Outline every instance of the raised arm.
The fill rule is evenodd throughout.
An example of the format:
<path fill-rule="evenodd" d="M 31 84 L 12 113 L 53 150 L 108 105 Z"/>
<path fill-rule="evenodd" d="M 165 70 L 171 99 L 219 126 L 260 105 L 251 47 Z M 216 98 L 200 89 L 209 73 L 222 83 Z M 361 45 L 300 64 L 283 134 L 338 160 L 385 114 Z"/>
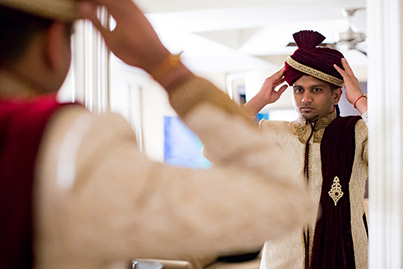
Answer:
<path fill-rule="evenodd" d="M 285 80 L 283 75 L 284 73 L 284 67 L 271 76 L 266 78 L 260 90 L 249 102 L 245 104 L 245 108 L 252 116 L 256 116 L 263 107 L 269 104 L 276 102 L 287 88 L 287 85 L 282 85 L 276 92 L 276 87 L 282 84 Z"/>
<path fill-rule="evenodd" d="M 335 69 L 342 75 L 344 81 L 346 92 L 346 97 L 349 102 L 359 111 L 361 115 L 365 114 L 367 111 L 367 100 L 366 95 L 364 95 L 359 86 L 359 82 L 352 69 L 348 63 L 346 59 L 342 58 L 342 63 L 344 70 L 338 66 L 334 65 Z"/>
<path fill-rule="evenodd" d="M 132 0 L 93 0 L 98 4 L 105 5 L 117 22 L 117 27 L 112 31 L 102 28 L 94 16 L 93 4 L 86 2 L 82 4 L 82 13 L 96 24 L 113 52 L 128 64 L 142 68 L 151 74 L 167 91 L 172 105 L 182 119 L 200 138 L 208 150 L 214 166 L 207 170 L 197 170 L 169 166 L 151 161 L 138 150 L 134 136 L 129 125 L 120 116 L 107 114 L 99 117 L 82 116 L 80 111 L 71 116 L 65 114 L 66 119 L 58 121 L 61 128 L 83 124 L 82 138 L 73 140 L 79 145 L 69 144 L 69 148 L 77 149 L 76 178 L 71 190 L 65 190 L 52 200 L 43 200 L 43 213 L 52 218 L 61 217 L 57 221 L 66 224 L 64 229 L 58 226 L 55 233 L 62 235 L 66 242 L 65 250 L 81 258 L 102 257 L 106 260 L 136 257 L 160 257 L 173 258 L 194 252 L 206 254 L 214 254 L 249 249 L 255 249 L 269 239 L 277 238 L 303 226 L 312 212 L 311 202 L 303 181 L 298 175 L 299 170 L 288 163 L 282 151 L 264 137 L 244 110 L 231 101 L 227 95 L 209 82 L 194 75 L 163 47 L 151 26 Z M 43 159 L 49 169 L 57 168 L 57 159 L 52 151 Z M 66 143 L 65 136 L 54 143 Z M 51 229 L 44 229 L 43 234 L 52 233 Z M 55 175 L 47 180 L 55 180 Z M 69 202 L 60 203 L 64 199 Z M 52 244 L 48 248 L 52 252 Z"/>
<path fill-rule="evenodd" d="M 83 1 L 80 5 L 80 11 L 82 16 L 92 21 L 101 33 L 108 47 L 116 56 L 129 65 L 141 68 L 153 76 L 156 81 L 160 83 L 165 90 L 169 91 L 182 81 L 189 77 L 194 76 L 187 68 L 164 47 L 153 28 L 140 9 L 130 0 L 89 0 Z M 102 26 L 96 15 L 97 6 L 105 6 L 116 21 L 116 26 L 112 31 Z"/>

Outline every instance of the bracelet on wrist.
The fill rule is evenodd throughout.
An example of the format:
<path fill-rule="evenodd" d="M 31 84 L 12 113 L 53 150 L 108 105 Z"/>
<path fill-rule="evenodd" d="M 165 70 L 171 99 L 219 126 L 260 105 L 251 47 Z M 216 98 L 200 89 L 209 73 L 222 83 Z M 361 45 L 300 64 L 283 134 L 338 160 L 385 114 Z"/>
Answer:
<path fill-rule="evenodd" d="M 365 94 L 363 94 L 357 98 L 354 103 L 354 108 L 358 109 L 357 108 L 356 105 L 359 100 L 364 97 L 367 98 L 367 95 Z"/>
<path fill-rule="evenodd" d="M 181 63 L 180 57 L 182 53 L 182 52 L 178 54 L 169 54 L 169 56 L 162 60 L 157 66 L 152 69 L 149 73 L 156 81 L 158 81 L 163 77 L 173 68 L 177 66 Z"/>

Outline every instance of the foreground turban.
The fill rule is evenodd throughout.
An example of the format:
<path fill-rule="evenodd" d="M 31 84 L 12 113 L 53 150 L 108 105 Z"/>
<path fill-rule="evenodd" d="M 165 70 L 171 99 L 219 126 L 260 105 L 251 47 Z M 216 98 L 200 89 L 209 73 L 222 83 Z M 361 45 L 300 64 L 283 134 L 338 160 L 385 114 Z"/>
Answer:
<path fill-rule="evenodd" d="M 65 21 L 72 21 L 77 18 L 77 11 L 76 0 L 0 0 L 0 5 L 5 6 L 21 11 L 34 15 L 50 19 Z"/>
<path fill-rule="evenodd" d="M 284 75 L 286 81 L 291 87 L 302 75 L 309 75 L 339 87 L 343 87 L 343 78 L 333 66 L 335 64 L 342 68 L 341 58 L 345 58 L 339 51 L 324 47 L 318 47 L 323 41 L 325 37 L 319 33 L 314 31 L 309 31 L 303 30 L 292 35 L 298 47 L 298 49 L 290 56 L 286 59 Z"/>

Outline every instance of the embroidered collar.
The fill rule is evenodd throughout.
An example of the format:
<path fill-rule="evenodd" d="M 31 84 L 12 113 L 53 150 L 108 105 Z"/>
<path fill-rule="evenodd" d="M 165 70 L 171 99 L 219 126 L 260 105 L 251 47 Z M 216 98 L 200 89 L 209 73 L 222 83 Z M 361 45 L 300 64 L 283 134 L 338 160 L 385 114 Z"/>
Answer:
<path fill-rule="evenodd" d="M 294 131 L 298 138 L 301 143 L 306 144 L 311 134 L 312 130 L 313 127 L 314 129 L 313 138 L 313 142 L 316 143 L 320 143 L 322 139 L 324 132 L 325 128 L 337 117 L 336 109 L 333 112 L 319 119 L 313 124 L 301 116 L 295 121 L 292 123 Z"/>

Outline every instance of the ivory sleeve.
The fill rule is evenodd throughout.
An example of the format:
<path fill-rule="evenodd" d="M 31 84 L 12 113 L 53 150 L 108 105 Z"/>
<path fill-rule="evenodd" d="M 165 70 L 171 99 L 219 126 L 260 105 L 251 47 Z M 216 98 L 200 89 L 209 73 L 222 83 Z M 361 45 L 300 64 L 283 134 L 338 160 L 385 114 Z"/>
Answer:
<path fill-rule="evenodd" d="M 128 123 L 119 115 L 111 113 L 97 116 L 79 109 L 65 109 L 57 115 L 57 120 L 47 132 L 47 142 L 42 148 L 37 195 L 38 199 L 38 245 L 41 253 L 39 261 L 43 264 L 57 265 L 58 261 L 68 260 L 73 256 L 75 261 L 98 261 L 101 256 L 104 261 L 123 260 L 139 257 L 175 258 L 195 253 L 206 255 L 232 253 L 237 251 L 254 250 L 268 240 L 283 236 L 302 227 L 312 213 L 312 206 L 306 189 L 295 168 L 288 163 L 280 149 L 265 139 L 247 114 L 211 83 L 199 78 L 195 78 L 187 81 L 169 95 L 171 104 L 186 124 L 200 137 L 214 163 L 213 167 L 205 171 L 171 166 L 151 161 L 138 149 L 134 133 Z"/>

